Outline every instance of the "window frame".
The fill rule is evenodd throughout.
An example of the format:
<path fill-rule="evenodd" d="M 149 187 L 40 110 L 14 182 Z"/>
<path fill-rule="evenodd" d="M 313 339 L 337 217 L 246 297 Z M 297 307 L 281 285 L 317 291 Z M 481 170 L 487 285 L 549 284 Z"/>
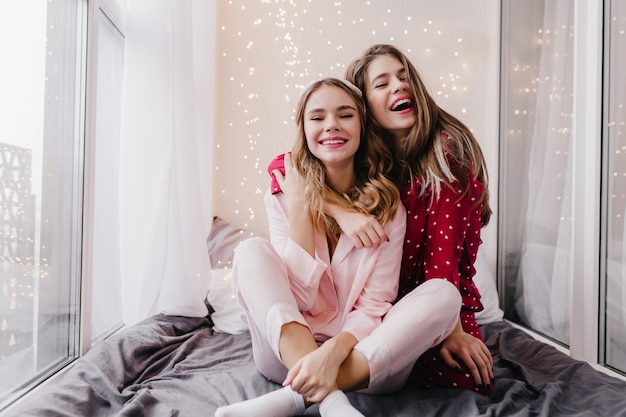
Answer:
<path fill-rule="evenodd" d="M 124 37 L 126 28 L 126 17 L 118 0 L 85 0 L 88 4 L 87 58 L 86 67 L 85 100 L 84 161 L 83 230 L 81 275 L 82 279 L 81 291 L 80 328 L 80 357 L 91 349 L 93 341 L 92 332 L 92 303 L 94 240 L 95 205 L 96 147 L 97 92 L 98 80 L 98 50 L 99 14 L 103 13 Z"/>

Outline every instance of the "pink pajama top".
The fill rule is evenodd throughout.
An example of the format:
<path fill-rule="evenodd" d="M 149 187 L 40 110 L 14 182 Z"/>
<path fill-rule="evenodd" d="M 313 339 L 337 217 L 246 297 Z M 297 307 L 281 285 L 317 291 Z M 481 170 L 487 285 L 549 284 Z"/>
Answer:
<path fill-rule="evenodd" d="M 271 188 L 265 196 L 271 242 L 284 261 L 292 290 L 299 308 L 312 331 L 316 340 L 321 343 L 343 331 L 348 331 L 359 341 L 369 334 L 381 323 L 384 316 L 390 309 L 397 294 L 403 243 L 406 227 L 406 213 L 403 207 L 400 203 L 396 216 L 384 228 L 390 240 L 374 248 L 355 248 L 350 238 L 342 233 L 331 260 L 326 237 L 315 232 L 315 258 L 311 257 L 305 250 L 289 238 L 288 199 L 283 193 L 272 194 Z"/>

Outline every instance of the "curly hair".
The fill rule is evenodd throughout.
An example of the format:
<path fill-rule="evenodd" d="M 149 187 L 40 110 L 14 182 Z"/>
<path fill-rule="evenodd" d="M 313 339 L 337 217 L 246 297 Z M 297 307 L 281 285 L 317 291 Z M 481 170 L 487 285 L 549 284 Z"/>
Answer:
<path fill-rule="evenodd" d="M 295 119 L 298 130 L 292 153 L 293 166 L 304 176 L 308 185 L 305 192 L 314 227 L 321 232 L 325 232 L 330 238 L 338 238 L 341 231 L 335 220 L 324 213 L 323 206 L 327 202 L 351 211 L 374 215 L 383 226 L 394 218 L 400 201 L 400 195 L 393 178 L 393 162 L 391 151 L 383 139 L 366 129 L 366 108 L 361 92 L 355 87 L 340 79 L 328 77 L 316 81 L 306 86 L 300 96 Z M 304 116 L 305 108 L 310 96 L 322 86 L 329 86 L 341 89 L 347 93 L 355 102 L 361 126 L 360 144 L 354 158 L 355 180 L 351 189 L 346 192 L 339 192 L 332 187 L 327 180 L 327 174 L 323 163 L 308 149 L 304 128 Z"/>

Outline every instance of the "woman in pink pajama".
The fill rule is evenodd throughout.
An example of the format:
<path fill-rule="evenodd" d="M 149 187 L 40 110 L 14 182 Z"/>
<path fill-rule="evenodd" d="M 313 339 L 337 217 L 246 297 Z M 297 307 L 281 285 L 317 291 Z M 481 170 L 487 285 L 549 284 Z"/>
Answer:
<path fill-rule="evenodd" d="M 284 387 L 257 398 L 219 408 L 216 413 L 217 417 L 270 415 L 277 417 L 299 415 L 311 404 L 318 403 L 322 417 L 363 416 L 349 402 L 344 392 L 356 390 L 372 393 L 393 392 L 404 385 L 417 358 L 427 350 L 441 342 L 454 328 L 460 308 L 460 297 L 455 287 L 445 280 L 433 280 L 395 304 L 406 223 L 406 214 L 391 175 L 392 158 L 385 143 L 365 129 L 365 105 L 360 90 L 344 80 L 326 78 L 310 84 L 301 95 L 296 116 L 298 135 L 292 153 L 284 155 L 284 171 L 271 169 L 276 182 L 265 198 L 270 226 L 271 243 L 261 238 L 248 239 L 240 244 L 235 255 L 233 277 L 238 299 L 248 313 L 255 362 L 261 373 Z M 352 240 L 342 233 L 337 223 L 323 212 L 327 203 L 344 210 L 374 216 L 387 238 L 385 242 L 368 248 L 356 248 Z M 278 188 L 286 189 L 288 193 L 278 192 Z"/>

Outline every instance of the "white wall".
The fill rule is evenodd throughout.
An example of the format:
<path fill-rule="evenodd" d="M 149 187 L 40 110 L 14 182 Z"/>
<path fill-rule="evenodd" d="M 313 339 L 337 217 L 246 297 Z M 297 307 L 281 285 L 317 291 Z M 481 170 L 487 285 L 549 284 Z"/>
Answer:
<path fill-rule="evenodd" d="M 440 105 L 463 120 L 473 131 L 483 147 L 491 179 L 491 205 L 497 210 L 497 179 L 499 100 L 499 32 L 500 2 L 496 0 L 451 0 L 436 2 L 424 0 L 380 1 L 293 0 L 289 1 L 234 0 L 217 2 L 214 197 L 214 213 L 237 225 L 265 234 L 267 223 L 262 197 L 269 184 L 266 166 L 275 155 L 290 150 L 295 130 L 293 116 L 300 87 L 323 75 L 342 76 L 346 65 L 373 43 L 391 43 L 409 52 Z M 496 256 L 496 216 L 484 232 L 483 239 L 489 263 L 494 269 Z"/>

